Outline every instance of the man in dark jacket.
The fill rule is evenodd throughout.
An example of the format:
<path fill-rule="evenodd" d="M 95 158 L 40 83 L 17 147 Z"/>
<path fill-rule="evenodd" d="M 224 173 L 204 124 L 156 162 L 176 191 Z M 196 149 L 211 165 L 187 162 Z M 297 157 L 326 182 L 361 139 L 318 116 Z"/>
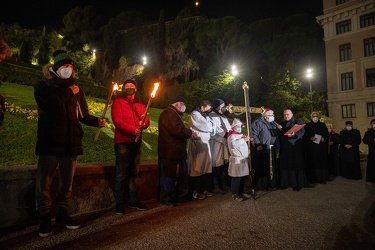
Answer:
<path fill-rule="evenodd" d="M 258 190 L 266 190 L 279 188 L 279 168 L 277 162 L 277 153 L 280 149 L 280 143 L 277 132 L 277 126 L 274 122 L 274 111 L 268 108 L 267 108 L 261 117 L 257 119 L 253 122 L 251 127 L 252 131 L 251 135 L 254 139 L 255 146 L 254 155 L 255 175 L 254 179 L 255 185 Z"/>
<path fill-rule="evenodd" d="M 106 121 L 104 118 L 98 118 L 89 114 L 88 108 L 84 93 L 75 83 L 74 62 L 64 51 L 59 50 L 54 53 L 54 66 L 46 65 L 45 72 L 47 80 L 36 83 L 34 87 L 34 94 L 38 107 L 38 124 L 36 153 L 38 160 L 36 182 L 36 207 L 40 214 L 40 221 L 39 236 L 46 237 L 52 234 L 51 219 L 50 209 L 52 201 L 50 191 L 51 183 L 57 166 L 59 170 L 59 186 L 57 196 L 57 211 L 55 223 L 63 226 L 69 229 L 75 229 L 79 228 L 79 224 L 72 219 L 68 213 L 68 203 L 71 196 L 73 179 L 77 161 L 77 156 L 83 154 L 82 144 L 83 132 L 80 122 L 90 126 L 99 127 L 104 126 Z"/>
<path fill-rule="evenodd" d="M 339 150 L 341 167 L 342 173 L 342 177 L 348 179 L 353 179 L 355 180 L 362 179 L 362 175 L 360 165 L 360 157 L 359 146 L 361 142 L 361 136 L 359 130 L 353 128 L 353 124 L 352 121 L 346 121 L 346 128 L 340 132 L 339 140 L 340 144 L 340 148 Z"/>
<path fill-rule="evenodd" d="M 188 174 L 186 162 L 187 155 L 186 148 L 187 139 L 191 138 L 193 134 L 192 130 L 186 128 L 182 119 L 182 116 L 186 109 L 184 98 L 176 97 L 171 100 L 170 105 L 160 115 L 158 121 L 158 130 L 159 128 L 158 143 L 159 169 L 159 177 L 160 193 L 159 195 L 160 203 L 170 206 L 174 206 L 177 202 L 188 201 L 193 199 L 188 189 Z"/>

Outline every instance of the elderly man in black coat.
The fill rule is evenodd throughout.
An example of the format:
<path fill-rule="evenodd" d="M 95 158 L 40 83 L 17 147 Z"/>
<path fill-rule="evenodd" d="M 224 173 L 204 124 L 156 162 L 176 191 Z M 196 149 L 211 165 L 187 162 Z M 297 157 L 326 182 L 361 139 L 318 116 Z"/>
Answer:
<path fill-rule="evenodd" d="M 182 117 L 186 109 L 185 100 L 181 97 L 175 97 L 170 102 L 170 106 L 163 110 L 159 117 L 158 122 L 159 135 L 158 136 L 158 149 L 159 183 L 159 200 L 162 205 L 174 206 L 178 202 L 193 200 L 192 193 L 189 192 L 188 187 L 188 175 L 186 161 L 187 156 L 186 147 L 187 139 L 192 138 L 193 131 L 185 127 Z"/>

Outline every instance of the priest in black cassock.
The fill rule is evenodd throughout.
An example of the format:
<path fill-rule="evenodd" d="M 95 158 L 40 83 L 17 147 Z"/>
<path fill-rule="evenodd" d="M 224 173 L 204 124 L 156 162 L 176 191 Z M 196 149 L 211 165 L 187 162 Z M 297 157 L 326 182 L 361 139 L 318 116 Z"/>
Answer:
<path fill-rule="evenodd" d="M 280 124 L 282 128 L 278 131 L 281 144 L 280 154 L 279 158 L 280 166 L 280 185 L 281 189 L 292 187 L 294 191 L 298 191 L 304 187 L 308 187 L 306 176 L 306 170 L 304 162 L 304 158 L 303 143 L 302 138 L 305 132 L 304 128 L 302 128 L 296 132 L 288 133 L 291 128 L 296 124 L 301 125 L 303 124 L 303 121 L 295 118 L 291 110 L 287 108 L 284 112 L 284 121 Z"/>
<path fill-rule="evenodd" d="M 353 179 L 355 180 L 362 179 L 362 175 L 360 165 L 360 157 L 359 146 L 361 142 L 361 138 L 360 131 L 353 128 L 353 124 L 352 121 L 347 121 L 345 129 L 340 132 L 339 143 L 340 141 L 340 158 L 342 174 L 342 177 L 348 179 Z"/>
<path fill-rule="evenodd" d="M 371 128 L 366 132 L 363 138 L 363 143 L 368 145 L 368 155 L 367 162 L 366 177 L 366 181 L 375 183 L 375 119 L 372 119 L 370 123 L 371 124 Z"/>
<path fill-rule="evenodd" d="M 325 124 L 319 120 L 319 114 L 316 112 L 311 112 L 311 122 L 307 123 L 305 127 L 304 139 L 304 143 L 306 148 L 306 152 L 307 180 L 311 183 L 318 183 L 325 184 L 329 178 L 328 169 L 328 146 L 329 136 L 328 131 Z"/>

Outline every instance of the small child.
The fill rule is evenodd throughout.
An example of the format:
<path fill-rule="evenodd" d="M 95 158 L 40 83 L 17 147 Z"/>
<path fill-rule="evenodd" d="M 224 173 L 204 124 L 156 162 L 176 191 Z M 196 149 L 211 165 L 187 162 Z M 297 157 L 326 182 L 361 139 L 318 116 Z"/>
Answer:
<path fill-rule="evenodd" d="M 247 142 L 250 140 L 250 136 L 244 136 L 242 132 L 242 123 L 239 119 L 235 118 L 231 126 L 232 130 L 228 131 L 228 136 L 227 138 L 230 155 L 229 162 L 228 175 L 232 177 L 231 180 L 231 184 L 232 198 L 236 201 L 240 202 L 243 201 L 243 197 L 249 198 L 248 195 L 243 193 L 244 187 L 244 183 L 245 179 L 249 174 L 249 166 L 248 164 L 249 150 Z"/>

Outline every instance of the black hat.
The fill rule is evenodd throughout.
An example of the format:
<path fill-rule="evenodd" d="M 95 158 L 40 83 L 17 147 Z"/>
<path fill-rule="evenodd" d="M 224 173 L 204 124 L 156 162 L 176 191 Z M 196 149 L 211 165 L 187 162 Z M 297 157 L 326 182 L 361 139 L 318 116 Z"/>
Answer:
<path fill-rule="evenodd" d="M 131 83 L 134 84 L 137 89 L 138 87 L 137 83 L 134 78 L 127 78 L 124 82 L 124 87 L 127 83 Z"/>
<path fill-rule="evenodd" d="M 66 64 L 69 64 L 73 66 L 74 68 L 74 63 L 71 57 L 63 50 L 58 50 L 53 53 L 54 59 L 54 63 L 53 67 L 52 67 L 55 72 L 62 66 Z"/>
<path fill-rule="evenodd" d="M 170 105 L 171 104 L 178 102 L 182 102 L 185 103 L 185 101 L 183 97 L 179 96 L 177 96 L 173 97 L 170 101 Z"/>
<path fill-rule="evenodd" d="M 348 124 L 353 125 L 353 122 L 351 121 L 346 121 L 345 125 L 346 124 L 347 125 Z"/>
<path fill-rule="evenodd" d="M 224 103 L 225 102 L 221 99 L 215 99 L 212 103 L 212 108 L 215 109 L 220 106 L 220 105 Z"/>

